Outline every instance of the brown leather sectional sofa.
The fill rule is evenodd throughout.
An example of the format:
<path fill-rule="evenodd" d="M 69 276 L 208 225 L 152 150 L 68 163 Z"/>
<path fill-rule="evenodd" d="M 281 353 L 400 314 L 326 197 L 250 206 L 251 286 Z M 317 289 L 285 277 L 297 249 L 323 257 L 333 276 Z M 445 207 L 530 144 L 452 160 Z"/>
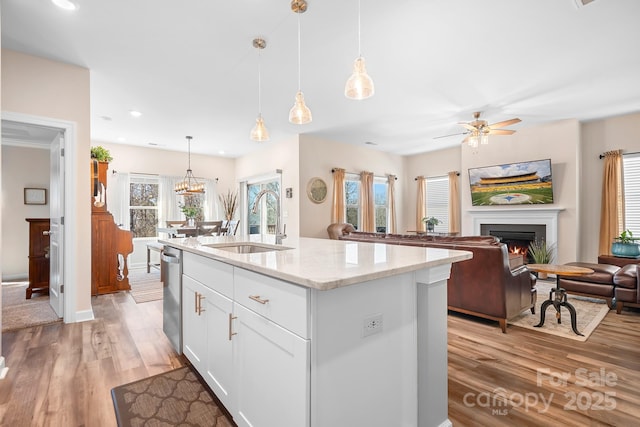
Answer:
<path fill-rule="evenodd" d="M 424 236 L 357 232 L 348 224 L 332 224 L 327 229 L 331 238 L 337 239 L 403 245 L 452 249 L 469 251 L 473 253 L 472 259 L 453 264 L 448 284 L 448 306 L 450 310 L 498 321 L 503 333 L 506 333 L 507 320 L 528 309 L 534 314 L 536 298 L 536 279 L 524 265 L 511 269 L 506 245 L 491 236 L 448 237 L 438 236 Z"/>

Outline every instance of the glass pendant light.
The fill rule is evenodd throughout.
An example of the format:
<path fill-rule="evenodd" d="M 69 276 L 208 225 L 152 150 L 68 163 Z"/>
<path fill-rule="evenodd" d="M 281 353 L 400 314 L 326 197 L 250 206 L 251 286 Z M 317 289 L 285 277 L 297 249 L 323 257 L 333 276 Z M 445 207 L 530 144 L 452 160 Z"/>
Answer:
<path fill-rule="evenodd" d="M 253 39 L 253 45 L 258 51 L 258 107 L 259 113 L 257 118 L 256 123 L 250 134 L 250 138 L 251 140 L 260 142 L 269 140 L 269 134 L 264 124 L 264 121 L 261 114 L 261 70 L 260 51 L 266 47 L 266 40 L 259 38 Z"/>
<path fill-rule="evenodd" d="M 312 115 L 310 109 L 306 106 L 303 93 L 301 92 L 300 75 L 300 28 L 300 14 L 305 12 L 307 9 L 307 4 L 305 0 L 293 0 L 291 3 L 291 8 L 293 12 L 298 14 L 298 90 L 296 94 L 294 106 L 291 109 L 289 113 L 289 121 L 294 124 L 304 124 L 312 122 Z"/>
<path fill-rule="evenodd" d="M 358 0 L 358 49 L 359 55 L 354 62 L 353 73 L 349 78 L 345 86 L 345 96 L 350 99 L 359 100 L 368 98 L 374 95 L 375 91 L 373 80 L 371 78 L 367 73 L 366 69 L 365 60 L 362 56 L 361 51 L 361 25 L 360 0 Z"/>

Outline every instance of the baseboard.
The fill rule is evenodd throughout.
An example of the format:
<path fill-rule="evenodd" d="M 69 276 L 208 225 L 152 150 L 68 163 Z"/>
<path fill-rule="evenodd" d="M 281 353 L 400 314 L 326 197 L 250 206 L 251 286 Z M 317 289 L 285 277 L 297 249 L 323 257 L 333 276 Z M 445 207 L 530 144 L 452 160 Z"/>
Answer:
<path fill-rule="evenodd" d="M 5 378 L 9 368 L 5 366 L 5 358 L 1 356 L 0 357 L 0 380 L 4 379 Z"/>
<path fill-rule="evenodd" d="M 20 274 L 15 274 L 3 275 L 2 278 L 2 282 L 24 281 L 28 281 L 28 274 L 26 273 L 18 273 Z"/>
<path fill-rule="evenodd" d="M 79 311 L 75 313 L 75 317 L 74 322 L 78 322 L 77 323 L 81 322 L 90 321 L 95 319 L 94 314 L 92 309 L 88 309 L 90 310 Z"/>

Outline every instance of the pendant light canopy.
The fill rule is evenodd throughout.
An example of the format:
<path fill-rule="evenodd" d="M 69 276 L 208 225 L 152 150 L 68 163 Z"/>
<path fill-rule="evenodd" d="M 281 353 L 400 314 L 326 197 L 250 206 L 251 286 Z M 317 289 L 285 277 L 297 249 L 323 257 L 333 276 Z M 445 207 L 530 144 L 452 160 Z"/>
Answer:
<path fill-rule="evenodd" d="M 312 122 L 312 115 L 310 109 L 306 106 L 303 93 L 301 92 L 300 75 L 300 57 L 301 53 L 300 44 L 300 14 L 305 12 L 308 6 L 306 0 L 293 0 L 291 3 L 291 8 L 293 12 L 298 14 L 298 90 L 295 97 L 295 102 L 289 113 L 289 121 L 294 124 L 304 124 Z"/>
<path fill-rule="evenodd" d="M 258 50 L 258 107 L 259 113 L 257 118 L 256 123 L 250 134 L 250 138 L 251 140 L 260 142 L 269 140 L 269 134 L 261 114 L 261 70 L 260 51 L 266 47 L 266 41 L 261 38 L 257 38 L 253 40 L 253 47 Z"/>
<path fill-rule="evenodd" d="M 352 74 L 347 81 L 345 88 L 345 96 L 350 99 L 359 100 L 368 98 L 374 95 L 375 91 L 373 80 L 371 78 L 367 73 L 366 69 L 365 60 L 362 56 L 361 49 L 361 33 L 360 0 L 358 0 L 358 58 L 355 60 Z"/>
<path fill-rule="evenodd" d="M 174 188 L 176 194 L 180 195 L 199 194 L 205 193 L 204 184 L 199 182 L 195 177 L 192 172 L 190 165 L 190 145 L 192 137 L 187 135 L 186 137 L 188 144 L 188 168 L 184 178 L 182 182 L 177 183 Z"/>

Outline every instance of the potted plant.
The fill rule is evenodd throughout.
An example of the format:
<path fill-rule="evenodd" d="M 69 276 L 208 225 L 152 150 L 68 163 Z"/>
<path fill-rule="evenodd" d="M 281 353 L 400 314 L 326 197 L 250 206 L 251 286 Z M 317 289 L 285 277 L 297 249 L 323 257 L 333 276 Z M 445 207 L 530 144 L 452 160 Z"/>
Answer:
<path fill-rule="evenodd" d="M 195 220 L 197 216 L 201 213 L 201 208 L 195 205 L 179 204 L 180 209 L 185 216 L 187 220 L 187 225 L 191 227 L 195 226 Z"/>
<path fill-rule="evenodd" d="M 555 245 L 547 245 L 545 239 L 537 239 L 529 243 L 528 249 L 528 253 L 531 258 L 535 264 L 550 264 L 554 256 L 555 249 Z M 539 272 L 537 276 L 541 279 L 547 279 L 547 273 Z"/>
<path fill-rule="evenodd" d="M 233 192 L 229 189 L 226 195 L 220 194 L 219 199 L 222 205 L 225 219 L 228 221 L 232 220 L 235 214 L 237 207 L 237 192 Z"/>
<path fill-rule="evenodd" d="M 96 147 L 91 147 L 91 158 L 97 160 L 101 162 L 109 162 L 113 160 L 112 156 L 110 154 L 109 150 L 101 146 L 94 146 Z"/>
<path fill-rule="evenodd" d="M 611 253 L 615 256 L 619 257 L 634 258 L 640 258 L 640 244 L 635 242 L 640 239 L 640 238 L 634 237 L 632 231 L 626 228 L 619 236 L 615 238 L 611 249 Z"/>
<path fill-rule="evenodd" d="M 422 220 L 427 226 L 427 231 L 431 232 L 434 231 L 435 224 L 436 226 L 442 222 L 436 218 L 432 216 L 433 217 L 426 217 L 422 218 Z"/>

